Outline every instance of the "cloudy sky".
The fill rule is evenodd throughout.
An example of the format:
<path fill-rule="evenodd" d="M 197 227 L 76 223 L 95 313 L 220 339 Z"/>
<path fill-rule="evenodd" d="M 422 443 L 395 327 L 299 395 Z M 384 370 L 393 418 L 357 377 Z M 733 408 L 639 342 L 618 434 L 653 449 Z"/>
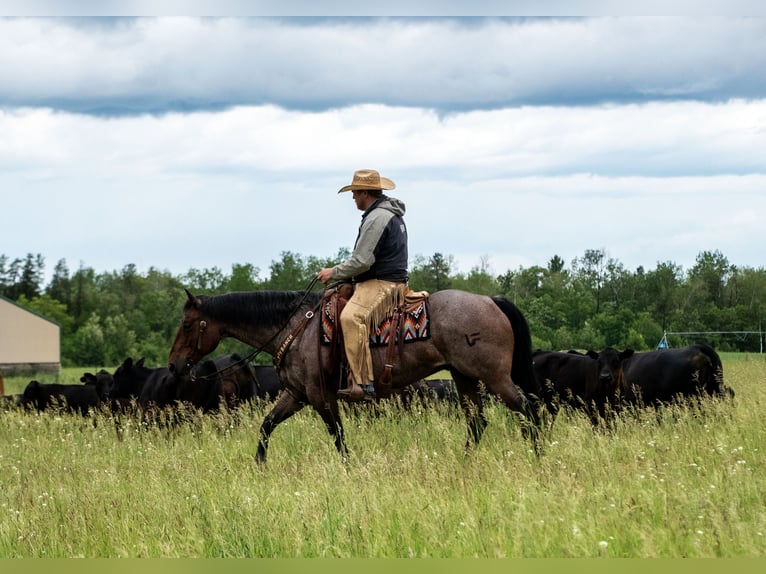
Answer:
<path fill-rule="evenodd" d="M 151 266 L 176 273 L 216 266 L 229 273 L 232 263 L 253 263 L 267 277 L 269 265 L 285 251 L 326 258 L 353 244 L 359 219 L 350 194 L 336 194 L 358 168 L 375 168 L 398 184 L 390 194 L 406 202 L 411 256 L 452 255 L 460 272 L 487 263 L 492 273 L 547 263 L 556 254 L 569 263 L 588 249 L 602 249 L 630 269 L 670 260 L 688 269 L 702 250 L 719 250 L 735 265 L 763 268 L 766 231 L 766 17 L 717 14 L 656 16 L 619 15 L 483 17 L 239 15 L 232 16 L 46 17 L 9 12 L 0 22 L 0 253 L 13 258 L 41 252 L 49 272 L 62 257 L 73 271 L 81 264 L 99 271 L 118 270 L 131 262 L 144 272 Z"/>

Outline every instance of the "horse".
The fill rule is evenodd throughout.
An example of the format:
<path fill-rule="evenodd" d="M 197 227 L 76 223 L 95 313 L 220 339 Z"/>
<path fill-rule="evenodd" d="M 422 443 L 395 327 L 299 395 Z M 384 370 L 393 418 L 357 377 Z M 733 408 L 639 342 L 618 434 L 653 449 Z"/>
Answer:
<path fill-rule="evenodd" d="M 255 461 L 265 463 L 270 436 L 277 426 L 308 404 L 319 414 L 343 459 L 347 460 L 348 455 L 337 395 L 342 377 L 342 368 L 330 348 L 321 344 L 322 325 L 318 310 L 324 294 L 317 291 L 269 291 L 233 292 L 214 296 L 192 295 L 187 289 L 182 318 L 168 358 L 168 369 L 178 375 L 186 373 L 205 356 L 213 351 L 224 337 L 231 337 L 279 358 L 279 375 L 284 387 L 274 406 L 262 422 Z M 483 408 L 482 394 L 495 395 L 509 410 L 519 413 L 524 436 L 532 439 L 537 452 L 540 426 L 539 398 L 540 389 L 532 367 L 531 337 L 527 321 L 519 309 L 504 297 L 480 295 L 458 290 L 442 290 L 429 295 L 430 338 L 399 345 L 399 352 L 390 368 L 392 390 L 399 390 L 443 369 L 448 369 L 455 383 L 468 426 L 467 453 L 478 444 L 487 424 Z M 386 365 L 386 347 L 373 347 L 373 367 L 377 382 Z"/>

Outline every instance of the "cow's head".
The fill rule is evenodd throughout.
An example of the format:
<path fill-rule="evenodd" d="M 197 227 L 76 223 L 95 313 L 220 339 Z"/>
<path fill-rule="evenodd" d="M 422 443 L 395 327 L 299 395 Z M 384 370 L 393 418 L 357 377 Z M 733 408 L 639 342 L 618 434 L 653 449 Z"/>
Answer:
<path fill-rule="evenodd" d="M 622 362 L 635 352 L 631 349 L 626 349 L 620 352 L 611 347 L 607 347 L 600 352 L 589 350 L 586 355 L 597 361 L 598 379 L 599 388 L 608 396 L 616 396 L 621 388 L 623 376 Z"/>

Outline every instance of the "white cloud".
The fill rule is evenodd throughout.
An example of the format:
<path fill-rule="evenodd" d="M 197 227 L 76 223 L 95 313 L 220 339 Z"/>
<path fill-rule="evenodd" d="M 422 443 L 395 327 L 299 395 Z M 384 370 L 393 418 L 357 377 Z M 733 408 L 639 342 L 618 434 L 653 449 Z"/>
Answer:
<path fill-rule="evenodd" d="M 319 112 L 289 111 L 271 106 L 233 108 L 223 111 L 103 118 L 35 108 L 0 111 L 0 165 L 16 170 L 26 167 L 37 174 L 51 172 L 110 177 L 125 174 L 263 172 L 295 184 L 294 172 L 335 174 L 357 163 L 371 162 L 407 170 L 438 170 L 476 182 L 511 176 L 580 173 L 642 176 L 763 172 L 766 162 L 760 150 L 766 149 L 766 100 L 746 101 L 738 100 L 720 104 L 678 102 L 580 108 L 568 107 L 529 107 L 457 113 L 441 118 L 429 110 L 370 105 Z"/>
<path fill-rule="evenodd" d="M 40 251 L 53 263 L 61 257 L 101 269 L 119 268 L 128 263 L 166 268 L 180 274 L 192 267 L 229 267 L 233 263 L 252 262 L 263 270 L 284 251 L 324 257 L 352 244 L 359 215 L 348 197 L 334 193 L 361 167 L 374 167 L 397 182 L 395 194 L 407 203 L 412 255 L 453 254 L 464 272 L 488 258 L 493 271 L 544 263 L 556 253 L 568 261 L 589 249 L 608 248 L 610 255 L 632 267 L 670 260 L 689 267 L 701 249 L 721 249 L 736 265 L 762 266 L 761 252 L 752 238 L 765 235 L 766 224 L 752 213 L 766 213 L 766 160 L 756 151 L 766 149 L 766 100 L 710 104 L 668 103 L 580 108 L 525 107 L 438 116 L 426 109 L 362 106 L 310 113 L 289 111 L 272 106 L 234 108 L 220 112 L 103 118 L 32 108 L 0 112 L 0 186 L 8 221 L 0 232 L 4 253 L 13 256 Z"/>

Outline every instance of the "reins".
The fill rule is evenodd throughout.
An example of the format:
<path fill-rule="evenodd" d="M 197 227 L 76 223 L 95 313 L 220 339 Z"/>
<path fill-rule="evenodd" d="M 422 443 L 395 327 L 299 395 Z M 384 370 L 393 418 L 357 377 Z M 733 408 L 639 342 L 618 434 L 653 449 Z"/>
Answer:
<path fill-rule="evenodd" d="M 228 371 L 239 367 L 243 364 L 251 361 L 276 339 L 288 325 L 308 297 L 312 290 L 318 279 L 316 274 L 303 291 L 303 295 L 285 321 L 283 326 L 265 343 L 258 348 L 254 348 L 254 350 L 246 356 L 221 369 L 209 374 L 198 377 L 194 375 L 194 370 L 190 371 L 190 378 L 193 382 L 199 380 L 205 380 L 214 378 Z M 297 329 L 281 344 L 274 361 L 275 365 L 278 369 L 277 358 L 278 354 L 280 363 L 282 357 L 292 341 L 299 333 Z M 200 329 L 197 344 L 197 350 L 201 349 L 202 337 L 207 326 L 207 322 L 203 320 L 200 323 Z M 303 320 L 299 326 L 301 332 L 309 321 L 314 315 L 314 309 L 307 312 Z"/>

